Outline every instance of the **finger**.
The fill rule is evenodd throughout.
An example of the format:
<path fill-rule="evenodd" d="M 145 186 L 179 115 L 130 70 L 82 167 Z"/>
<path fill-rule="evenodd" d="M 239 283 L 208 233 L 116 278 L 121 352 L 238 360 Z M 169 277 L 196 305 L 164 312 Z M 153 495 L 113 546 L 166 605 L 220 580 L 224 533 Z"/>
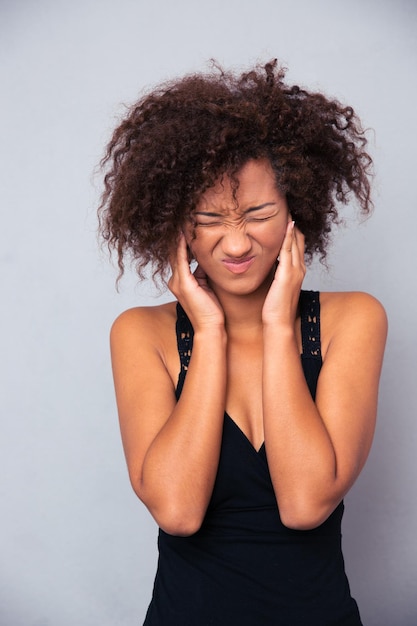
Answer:
<path fill-rule="evenodd" d="M 304 266 L 305 248 L 305 237 L 299 229 L 295 225 L 293 232 L 292 259 L 294 263 L 300 263 Z"/>
<path fill-rule="evenodd" d="M 170 282 L 168 283 L 170 288 L 174 286 L 180 280 L 182 275 L 181 268 L 184 262 L 184 247 L 185 249 L 185 257 L 186 255 L 186 246 L 184 234 L 180 233 L 175 249 L 174 248 L 169 256 L 169 262 L 171 269 L 172 274 L 171 275 Z M 186 261 L 188 267 L 188 262 Z"/>
<path fill-rule="evenodd" d="M 188 258 L 188 253 L 186 240 L 185 236 L 182 232 L 179 238 L 176 256 L 176 269 L 180 278 L 190 275 L 190 268 Z"/>
<path fill-rule="evenodd" d="M 291 263 L 292 259 L 292 250 L 294 243 L 294 221 L 288 222 L 286 232 L 281 247 L 279 256 L 280 264 L 285 263 Z"/>
<path fill-rule="evenodd" d="M 169 255 L 169 262 L 172 272 L 175 269 L 178 263 L 178 251 L 181 244 L 181 240 L 182 234 L 180 234 L 178 240 L 174 245 Z"/>

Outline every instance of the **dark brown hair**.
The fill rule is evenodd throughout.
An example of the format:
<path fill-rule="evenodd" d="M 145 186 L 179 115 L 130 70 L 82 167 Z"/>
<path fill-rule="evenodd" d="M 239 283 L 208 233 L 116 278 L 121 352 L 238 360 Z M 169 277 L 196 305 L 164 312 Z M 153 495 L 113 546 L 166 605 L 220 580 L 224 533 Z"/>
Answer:
<path fill-rule="evenodd" d="M 315 254 L 325 258 L 332 223 L 338 222 L 338 205 L 347 204 L 352 194 L 365 214 L 371 210 L 369 175 L 372 161 L 365 151 L 366 140 L 360 123 L 353 109 L 323 95 L 285 84 L 284 72 L 275 61 L 241 74 L 226 72 L 214 64 L 212 72 L 191 75 L 160 85 L 131 106 L 126 117 L 114 131 L 101 164 L 105 172 L 104 191 L 99 211 L 100 233 L 111 249 L 117 251 L 120 276 L 129 257 L 141 277 L 147 264 L 151 264 L 154 276 L 164 276 L 170 253 L 175 246 L 181 229 L 200 197 L 223 173 L 235 180 L 238 171 L 248 159 L 268 158 L 277 177 L 277 185 L 286 195 L 291 214 L 306 238 L 306 252 L 308 260 Z"/>

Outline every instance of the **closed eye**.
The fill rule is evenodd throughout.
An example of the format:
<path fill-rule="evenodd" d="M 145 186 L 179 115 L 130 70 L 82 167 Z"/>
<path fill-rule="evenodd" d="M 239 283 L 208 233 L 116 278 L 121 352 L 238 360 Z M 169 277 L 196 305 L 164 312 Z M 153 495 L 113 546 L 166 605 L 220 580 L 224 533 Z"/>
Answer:
<path fill-rule="evenodd" d="M 253 217 L 247 218 L 247 221 L 250 222 L 261 222 L 266 221 L 270 219 L 273 219 L 271 218 L 275 216 L 273 215 L 268 215 L 270 216 L 262 217 Z"/>
<path fill-rule="evenodd" d="M 226 221 L 220 220 L 216 220 L 206 221 L 196 220 L 196 226 L 200 226 L 209 227 L 218 226 L 228 222 Z M 273 218 L 276 214 L 261 217 L 247 216 L 243 220 L 248 223 L 259 222 L 264 222 Z"/>
<path fill-rule="evenodd" d="M 238 219 L 238 223 L 243 221 L 247 223 L 262 222 L 272 219 L 280 212 L 276 207 L 275 203 L 270 202 L 249 209 Z M 196 212 L 195 217 L 195 226 L 212 227 L 219 226 L 225 224 L 232 224 L 233 222 L 227 217 L 216 213 L 204 212 Z"/>
<path fill-rule="evenodd" d="M 221 225 L 222 223 L 220 220 L 207 222 L 202 222 L 197 220 L 196 222 L 196 226 L 209 226 L 207 227 Z"/>

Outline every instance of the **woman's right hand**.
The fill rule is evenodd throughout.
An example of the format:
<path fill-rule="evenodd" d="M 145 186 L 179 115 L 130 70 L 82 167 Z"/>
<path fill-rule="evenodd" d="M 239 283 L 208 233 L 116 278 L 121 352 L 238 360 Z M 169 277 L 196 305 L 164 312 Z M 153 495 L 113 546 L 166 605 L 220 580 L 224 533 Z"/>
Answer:
<path fill-rule="evenodd" d="M 220 304 L 216 296 L 208 283 L 207 276 L 202 268 L 198 266 L 194 273 L 191 272 L 188 260 L 187 247 L 185 236 L 181 233 L 176 253 L 171 256 L 170 262 L 172 274 L 168 282 L 169 289 L 178 300 L 186 312 L 191 322 L 195 332 L 200 330 L 217 327 L 224 327 L 224 313 Z"/>

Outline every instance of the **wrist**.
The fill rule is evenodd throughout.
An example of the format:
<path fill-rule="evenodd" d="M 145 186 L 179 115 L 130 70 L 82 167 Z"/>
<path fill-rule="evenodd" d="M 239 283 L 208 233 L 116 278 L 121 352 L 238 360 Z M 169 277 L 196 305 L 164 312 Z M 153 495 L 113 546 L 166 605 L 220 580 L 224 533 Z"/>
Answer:
<path fill-rule="evenodd" d="M 277 318 L 276 319 L 264 320 L 262 321 L 263 331 L 265 333 L 275 333 L 284 335 L 288 335 L 295 334 L 295 320 L 282 321 L 284 320 Z"/>
<path fill-rule="evenodd" d="M 276 346 L 278 342 L 280 346 L 297 343 L 297 337 L 294 323 L 267 323 L 263 322 L 263 338 L 265 347 L 272 345 L 272 346 Z"/>
<path fill-rule="evenodd" d="M 205 342 L 226 344 L 227 340 L 227 334 L 224 325 L 207 325 L 194 329 L 194 343 L 199 342 Z"/>

